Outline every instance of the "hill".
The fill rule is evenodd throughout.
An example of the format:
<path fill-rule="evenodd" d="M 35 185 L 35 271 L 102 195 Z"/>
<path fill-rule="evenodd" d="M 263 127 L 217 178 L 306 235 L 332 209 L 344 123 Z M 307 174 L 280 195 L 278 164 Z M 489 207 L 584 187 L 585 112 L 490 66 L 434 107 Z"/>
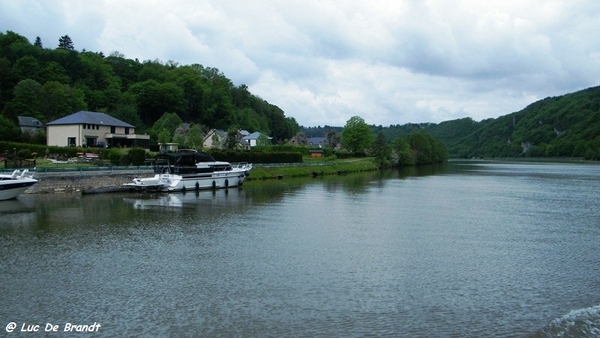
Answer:
<path fill-rule="evenodd" d="M 428 125 L 423 128 L 435 137 L 445 142 L 452 156 L 465 158 L 476 157 L 582 157 L 593 160 L 600 160 L 600 87 L 593 87 L 584 90 L 556 97 L 549 97 L 531 104 L 520 111 L 492 119 L 476 122 L 468 118 L 449 121 L 434 125 Z"/>
<path fill-rule="evenodd" d="M 67 35 L 61 37 L 57 48 L 44 48 L 39 38 L 32 44 L 25 37 L 10 31 L 0 34 L 0 140 L 37 141 L 24 139 L 18 127 L 17 116 L 30 116 L 46 123 L 81 110 L 86 110 L 102 112 L 134 125 L 141 132 L 151 131 L 153 125 L 166 113 L 177 114 L 183 122 L 198 124 L 206 131 L 211 128 L 225 129 L 237 128 L 261 132 L 273 137 L 274 141 L 283 141 L 295 135 L 299 128 L 295 120 L 286 116 L 280 108 L 250 93 L 246 85 L 236 85 L 217 69 L 196 64 L 190 65 L 180 65 L 175 62 L 143 61 L 128 59 L 117 51 L 105 56 L 102 52 L 78 51 L 74 49 L 74 44 Z"/>
<path fill-rule="evenodd" d="M 425 131 L 445 144 L 451 158 L 551 157 L 577 157 L 593 160 L 600 160 L 600 86 L 587 89 L 556 97 L 549 97 L 531 104 L 522 110 L 496 118 L 492 118 L 477 122 L 470 118 L 465 118 L 447 121 L 438 124 L 432 123 L 393 125 L 386 127 L 371 125 L 371 130 L 376 133 L 382 132 L 388 142 L 400 136 L 405 137 L 417 130 Z M 306 130 L 317 137 L 319 132 L 324 133 L 327 128 Z"/>

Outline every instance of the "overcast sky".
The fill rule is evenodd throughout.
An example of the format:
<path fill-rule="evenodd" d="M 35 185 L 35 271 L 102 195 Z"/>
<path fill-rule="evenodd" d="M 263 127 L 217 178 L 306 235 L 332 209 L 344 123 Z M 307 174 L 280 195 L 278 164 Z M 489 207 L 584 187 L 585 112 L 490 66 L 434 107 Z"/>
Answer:
<path fill-rule="evenodd" d="M 39 35 L 45 48 L 55 48 L 61 35 L 70 35 L 76 48 L 108 54 L 117 51 L 132 59 L 170 61 L 185 65 L 195 64 L 217 68 L 236 85 L 246 84 L 252 93 L 277 106 L 303 126 L 343 126 L 350 117 L 360 115 L 368 124 L 383 125 L 445 121 L 469 116 L 478 121 L 515 112 L 542 98 L 564 94 L 600 84 L 600 1 L 596 0 L 422 0 L 264 0 L 242 1 L 214 0 L 116 0 L 94 1 L 66 0 L 0 0 L 0 32 L 13 31 L 26 37 L 33 43 Z"/>

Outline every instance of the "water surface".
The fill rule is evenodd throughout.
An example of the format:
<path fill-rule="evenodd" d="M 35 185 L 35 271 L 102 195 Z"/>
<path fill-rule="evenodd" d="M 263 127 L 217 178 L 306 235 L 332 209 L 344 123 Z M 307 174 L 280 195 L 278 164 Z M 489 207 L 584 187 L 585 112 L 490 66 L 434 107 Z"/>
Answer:
<path fill-rule="evenodd" d="M 470 162 L 456 162 L 445 166 L 309 179 L 248 182 L 243 188 L 182 194 L 23 195 L 17 200 L 0 203 L 0 278 L 0 329 L 9 323 L 60 324 L 102 324 L 96 335 L 111 336 L 419 336 L 423 337 L 540 336 L 600 336 L 600 167 L 595 165 Z"/>

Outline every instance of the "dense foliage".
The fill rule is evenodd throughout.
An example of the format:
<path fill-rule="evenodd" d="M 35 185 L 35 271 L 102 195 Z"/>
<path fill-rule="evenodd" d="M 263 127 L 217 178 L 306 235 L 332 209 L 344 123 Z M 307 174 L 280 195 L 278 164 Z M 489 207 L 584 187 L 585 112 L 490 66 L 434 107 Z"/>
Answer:
<path fill-rule="evenodd" d="M 358 116 L 352 116 L 347 122 L 341 134 L 341 142 L 344 148 L 352 152 L 364 152 L 372 143 L 374 139 L 373 134 L 364 120 L 364 119 Z"/>
<path fill-rule="evenodd" d="M 343 152 L 336 152 L 336 155 L 341 158 L 352 156 L 368 155 L 374 157 L 375 162 L 380 168 L 405 166 L 414 165 L 421 165 L 446 162 L 448 156 L 448 152 L 446 147 L 442 142 L 431 135 L 421 130 L 415 130 L 406 137 L 402 136 L 397 136 L 389 143 L 381 129 L 375 138 L 372 128 L 369 127 L 361 117 L 353 116 L 346 124 L 341 133 L 341 140 L 345 150 L 349 151 L 349 155 Z"/>
<path fill-rule="evenodd" d="M 600 87 L 595 87 L 557 97 L 549 97 L 531 104 L 522 110 L 503 116 L 477 122 L 469 118 L 447 121 L 437 124 L 411 124 L 391 126 L 382 130 L 388 139 L 409 134 L 417 130 L 425 131 L 445 143 L 452 157 L 460 158 L 543 157 L 577 157 L 592 160 L 600 160 Z M 372 130 L 377 128 L 371 125 Z"/>
<path fill-rule="evenodd" d="M 496 158 L 519 157 L 577 157 L 592 160 L 600 160 L 600 87 L 593 87 L 581 91 L 556 97 L 549 97 L 531 104 L 522 110 L 503 116 L 477 122 L 470 118 L 465 118 L 442 122 L 438 124 L 432 123 L 393 125 L 386 127 L 370 125 L 371 131 L 375 134 L 381 133 L 387 142 L 392 142 L 399 137 L 407 137 L 414 132 L 423 131 L 443 142 L 452 158 Z M 332 130 L 340 130 L 333 127 L 319 127 L 303 128 L 303 132 L 312 137 L 323 136 Z"/>
<path fill-rule="evenodd" d="M 43 48 L 39 37 L 32 45 L 25 37 L 10 31 L 0 34 L 0 140 L 24 141 L 18 127 L 17 116 L 31 116 L 45 123 L 81 110 L 103 112 L 136 126 L 138 132 L 149 132 L 154 141 L 158 141 L 158 137 L 164 128 L 153 126 L 166 114 L 173 114 L 183 122 L 202 126 L 204 130 L 211 128 L 228 130 L 234 127 L 254 132 L 259 131 L 272 137 L 275 142 L 282 142 L 292 137 L 300 128 L 293 118 L 286 117 L 281 109 L 250 93 L 245 85 L 236 86 L 217 69 L 196 64 L 181 66 L 174 62 L 144 61 L 132 60 L 117 52 L 105 57 L 103 52 L 77 51 L 71 38 L 67 35 L 60 38 L 56 49 Z M 174 137 L 174 130 L 168 129 L 168 136 Z"/>

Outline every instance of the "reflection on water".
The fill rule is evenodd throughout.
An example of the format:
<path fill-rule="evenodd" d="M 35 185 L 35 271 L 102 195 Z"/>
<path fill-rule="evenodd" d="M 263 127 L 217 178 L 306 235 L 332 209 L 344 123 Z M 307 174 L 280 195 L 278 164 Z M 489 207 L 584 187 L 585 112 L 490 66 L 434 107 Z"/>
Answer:
<path fill-rule="evenodd" d="M 245 198 L 244 191 L 240 189 L 223 189 L 212 191 L 201 191 L 182 193 L 169 194 L 161 193 L 153 193 L 147 194 L 145 193 L 129 194 L 123 197 L 123 201 L 128 204 L 132 204 L 135 209 L 143 210 L 148 209 L 173 210 L 180 208 L 191 208 L 200 209 L 211 206 L 216 206 L 230 209 L 245 202 Z"/>
<path fill-rule="evenodd" d="M 22 323 L 101 322 L 100 336 L 517 336 L 598 335 L 600 294 L 600 246 L 600 171 L 598 166 L 502 163 L 469 161 L 444 165 L 325 177 L 246 182 L 242 189 L 165 194 L 138 193 L 93 195 L 22 195 L 18 200 L 0 203 L 0 278 L 0 320 Z"/>

